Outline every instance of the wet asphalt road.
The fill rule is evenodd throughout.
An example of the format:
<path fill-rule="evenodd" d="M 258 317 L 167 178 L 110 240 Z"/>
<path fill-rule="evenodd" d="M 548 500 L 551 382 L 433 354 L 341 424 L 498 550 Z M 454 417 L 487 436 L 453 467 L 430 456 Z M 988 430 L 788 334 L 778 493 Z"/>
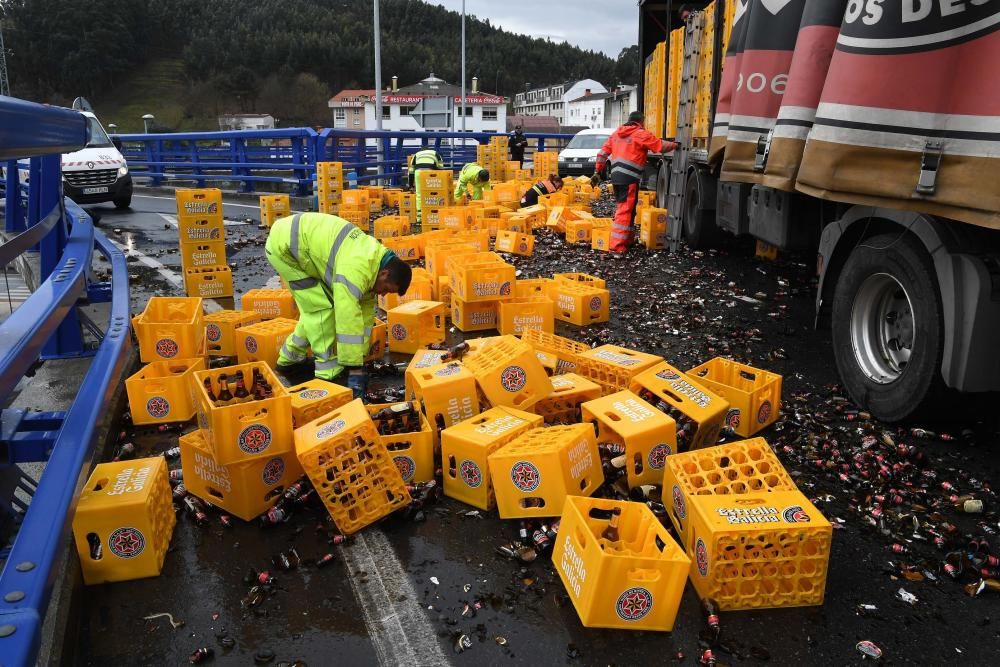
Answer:
<path fill-rule="evenodd" d="M 271 650 L 279 661 L 303 660 L 309 664 L 395 664 L 410 655 L 420 664 L 569 664 L 574 665 L 697 664 L 699 633 L 705 631 L 696 595 L 687 587 L 673 634 L 583 629 L 547 557 L 526 565 L 496 556 L 493 549 L 516 538 L 517 522 L 502 522 L 492 513 L 467 517 L 468 507 L 446 498 L 429 507 L 421 524 L 392 516 L 344 548 L 327 545 L 321 510 L 298 513 L 286 524 L 266 530 L 240 522 L 228 531 L 216 521 L 202 529 L 181 514 L 161 577 L 86 589 L 78 661 L 88 665 L 186 665 L 189 653 L 202 646 L 213 647 L 219 664 L 252 664 L 256 651 Z M 534 258 L 515 258 L 524 279 L 557 271 L 583 271 L 607 278 L 612 292 L 612 322 L 582 330 L 560 323 L 556 332 L 595 344 L 612 342 L 659 354 L 683 369 L 723 352 L 783 375 L 787 417 L 763 433 L 774 446 L 793 442 L 812 426 L 793 412 L 816 413 L 836 389 L 836 375 L 827 332 L 811 330 L 813 287 L 810 256 L 766 263 L 741 246 L 717 253 L 697 254 L 685 249 L 676 255 L 636 251 L 623 261 L 541 236 Z M 959 584 L 940 578 L 940 554 L 923 546 L 911 560 L 939 580 L 902 581 L 887 563 L 900 559 L 888 548 L 894 539 L 869 528 L 849 506 L 850 494 L 835 478 L 792 456 L 780 454 L 801 487 L 842 530 L 835 529 L 825 603 L 823 607 L 724 613 L 720 664 L 763 664 L 749 655 L 751 649 L 765 648 L 776 665 L 854 665 L 863 661 L 854 644 L 867 638 L 883 648 L 885 664 L 997 664 L 1000 594 L 967 597 Z M 179 271 L 172 200 L 138 196 L 130 213 L 99 206 L 102 227 L 116 242 L 164 265 L 163 271 L 134 260 L 132 265 L 133 312 L 140 310 L 151 294 L 182 294 L 168 276 Z M 949 468 L 972 470 L 979 479 L 1000 479 L 994 424 L 968 422 L 976 438 L 954 442 L 914 441 L 942 475 L 953 475 Z M 238 292 L 262 286 L 273 274 L 262 255 L 263 233 L 252 224 L 227 226 L 227 243 Z M 278 572 L 271 596 L 247 613 L 239 606 L 249 587 L 242 579 L 249 569 L 272 569 L 270 558 L 293 544 L 306 562 L 297 572 Z M 996 546 L 997 517 L 995 512 L 978 517 L 950 517 L 965 531 L 991 533 Z M 175 444 L 176 434 L 138 432 L 135 438 L 143 452 L 158 453 Z M 828 435 L 852 447 L 862 436 L 856 424 L 834 422 Z M 227 219 L 257 218 L 256 209 L 226 205 Z M 166 611 L 186 624 L 175 631 L 164 618 L 146 622 L 142 617 Z M 462 618 L 463 604 L 480 598 L 486 604 L 474 618 Z M 462 632 L 474 639 L 472 648 L 459 655 L 451 647 Z M 329 551 L 336 561 L 322 570 L 308 563 Z M 895 598 L 901 586 L 920 599 L 914 607 Z M 223 630 L 237 641 L 235 648 L 224 652 L 218 638 Z M 861 617 L 855 610 L 860 603 L 876 604 L 878 611 Z M 765 294 L 756 304 L 733 297 Z"/>

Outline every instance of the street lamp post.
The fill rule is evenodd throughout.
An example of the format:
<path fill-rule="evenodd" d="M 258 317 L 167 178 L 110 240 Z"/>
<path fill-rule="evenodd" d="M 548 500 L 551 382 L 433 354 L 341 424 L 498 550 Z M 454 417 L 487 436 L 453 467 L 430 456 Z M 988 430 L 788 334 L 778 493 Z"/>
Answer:
<path fill-rule="evenodd" d="M 466 50 L 465 19 L 466 15 L 465 0 L 462 0 L 462 15 L 461 38 L 461 110 L 461 128 L 462 132 L 466 132 Z M 466 142 L 463 137 L 462 142 L 463 148 Z"/>
<path fill-rule="evenodd" d="M 144 132 L 148 134 L 150 131 L 150 126 L 151 122 L 155 120 L 155 115 L 148 113 L 141 116 L 144 123 Z"/>
<path fill-rule="evenodd" d="M 382 89 L 380 35 L 380 23 L 379 10 L 380 0 L 374 0 L 373 4 L 374 8 L 374 65 L 375 71 L 374 75 L 376 92 L 375 109 L 376 128 L 379 132 L 383 129 L 382 118 Z M 376 138 L 377 150 L 378 172 L 380 176 L 383 172 L 383 153 L 382 149 L 383 143 L 383 137 Z"/>

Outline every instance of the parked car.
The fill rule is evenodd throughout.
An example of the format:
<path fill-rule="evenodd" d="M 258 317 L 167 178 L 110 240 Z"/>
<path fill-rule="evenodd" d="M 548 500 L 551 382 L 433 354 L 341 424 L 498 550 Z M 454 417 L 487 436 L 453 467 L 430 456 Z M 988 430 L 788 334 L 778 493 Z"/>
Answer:
<path fill-rule="evenodd" d="M 566 147 L 559 153 L 558 164 L 559 176 L 570 176 L 591 175 L 594 171 L 597 155 L 601 148 L 614 130 L 603 128 L 582 130 L 572 138 Z"/>

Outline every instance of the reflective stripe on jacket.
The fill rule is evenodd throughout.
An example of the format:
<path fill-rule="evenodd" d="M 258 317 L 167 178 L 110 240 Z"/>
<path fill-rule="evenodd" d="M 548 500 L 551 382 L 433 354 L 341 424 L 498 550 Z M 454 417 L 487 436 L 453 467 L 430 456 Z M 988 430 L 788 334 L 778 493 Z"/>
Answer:
<path fill-rule="evenodd" d="M 471 200 L 481 200 L 483 197 L 483 191 L 492 189 L 489 181 L 482 183 L 478 180 L 479 173 L 485 168 L 476 163 L 468 163 L 460 171 L 453 195 L 456 200 L 467 193 L 468 186 L 472 186 Z"/>
<path fill-rule="evenodd" d="M 615 130 L 605 143 L 598 154 L 596 164 L 596 171 L 600 172 L 610 162 L 610 176 L 612 183 L 626 184 L 640 180 L 647 161 L 648 152 L 666 152 L 672 149 L 673 143 L 660 139 L 636 123 L 628 123 Z"/>

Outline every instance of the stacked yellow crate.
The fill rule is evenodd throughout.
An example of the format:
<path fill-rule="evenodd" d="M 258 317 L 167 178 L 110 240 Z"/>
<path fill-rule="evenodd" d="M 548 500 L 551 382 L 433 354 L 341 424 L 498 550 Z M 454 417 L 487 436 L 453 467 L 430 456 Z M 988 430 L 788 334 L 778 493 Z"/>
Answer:
<path fill-rule="evenodd" d="M 185 289 L 188 296 L 208 298 L 233 296 L 233 284 L 231 270 L 226 260 L 222 197 L 221 189 L 177 189 L 176 194 L 177 213 L 182 267 L 185 280 Z"/>
<path fill-rule="evenodd" d="M 534 169 L 534 178 L 539 180 L 547 178 L 551 174 L 558 173 L 558 156 L 560 154 L 556 151 L 535 152 L 533 161 Z"/>
<path fill-rule="evenodd" d="M 645 124 L 650 131 L 659 136 L 663 133 L 665 115 L 664 104 L 666 80 L 665 74 L 666 62 L 666 42 L 661 42 L 656 47 L 651 55 L 647 60 L 645 66 L 645 99 L 644 97 L 646 119 Z"/>
<path fill-rule="evenodd" d="M 695 139 L 707 140 L 710 135 L 710 122 L 712 91 L 713 58 L 715 41 L 714 20 L 708 18 L 705 22 L 705 27 L 702 33 L 700 47 L 700 57 L 697 75 L 697 82 L 695 102 L 695 115 L 693 127 Z M 704 10 L 706 17 L 715 17 L 715 2 L 711 2 Z"/>
<path fill-rule="evenodd" d="M 679 102 L 683 62 L 683 54 L 684 28 L 678 28 L 671 32 L 669 46 L 669 59 L 667 64 L 666 103 L 666 120 L 665 137 L 677 137 L 677 129 Z"/>
<path fill-rule="evenodd" d="M 345 184 L 342 162 L 316 162 L 316 178 L 314 190 L 317 194 L 318 204 L 318 210 L 323 213 L 337 213 L 341 200 Z"/>

